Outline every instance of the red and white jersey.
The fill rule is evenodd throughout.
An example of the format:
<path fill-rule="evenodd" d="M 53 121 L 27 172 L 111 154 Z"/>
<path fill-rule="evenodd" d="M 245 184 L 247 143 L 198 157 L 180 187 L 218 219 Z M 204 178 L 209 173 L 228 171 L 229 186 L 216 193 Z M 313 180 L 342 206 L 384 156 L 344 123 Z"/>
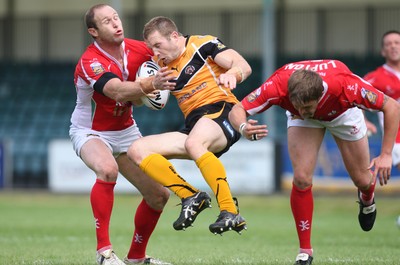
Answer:
<path fill-rule="evenodd" d="M 373 71 L 368 73 L 364 78 L 366 80 L 378 89 L 399 102 L 400 102 L 400 72 L 398 72 L 389 66 L 385 64 Z M 398 131 L 396 139 L 396 143 L 400 143 L 400 126 Z M 383 118 L 380 114 L 379 118 L 382 128 L 383 126 Z"/>
<path fill-rule="evenodd" d="M 125 39 L 122 45 L 124 51 L 123 58 L 123 66 L 116 59 L 106 52 L 95 42 L 87 47 L 86 51 L 84 52 L 77 65 L 75 70 L 74 79 L 77 95 L 77 99 L 76 106 L 72 114 L 71 121 L 72 125 L 78 128 L 88 128 L 99 131 L 113 131 L 122 130 L 134 124 L 135 122 L 132 116 L 132 102 L 120 103 L 94 90 L 93 87 L 97 80 L 106 72 L 111 72 L 119 77 L 123 81 L 134 81 L 135 79 L 137 70 L 142 63 L 149 60 L 154 53 L 148 48 L 144 42 L 130 39 Z"/>
<path fill-rule="evenodd" d="M 323 79 L 324 92 L 318 103 L 313 119 L 324 121 L 330 121 L 334 119 L 350 108 L 357 107 L 367 110 L 374 111 L 381 110 L 383 106 L 384 94 L 372 86 L 367 82 L 351 72 L 346 65 L 339 61 L 335 60 L 310 60 L 286 64 L 275 72 L 268 80 L 242 100 L 243 108 L 251 115 L 261 113 L 273 105 L 277 105 L 290 112 L 295 115 L 300 115 L 290 101 L 288 94 L 288 80 L 292 73 L 297 70 L 303 69 L 316 71 Z"/>
<path fill-rule="evenodd" d="M 365 75 L 364 79 L 370 83 L 376 88 L 398 101 L 400 101 L 400 72 L 396 71 L 387 65 L 385 64 L 372 71 Z"/>

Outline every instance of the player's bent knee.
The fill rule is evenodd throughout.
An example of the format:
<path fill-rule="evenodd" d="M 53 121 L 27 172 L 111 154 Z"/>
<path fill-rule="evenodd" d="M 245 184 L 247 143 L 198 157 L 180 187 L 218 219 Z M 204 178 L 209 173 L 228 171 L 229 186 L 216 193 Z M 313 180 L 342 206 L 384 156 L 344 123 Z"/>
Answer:
<path fill-rule="evenodd" d="M 127 152 L 127 154 L 128 158 L 132 161 L 138 166 L 141 162 L 142 160 L 138 154 L 137 149 L 135 145 L 135 143 L 133 143 L 129 148 Z"/>
<path fill-rule="evenodd" d="M 197 139 L 193 137 L 188 137 L 185 142 L 184 147 L 188 154 L 192 153 L 192 151 L 197 150 L 200 148 L 204 148 L 204 143 L 198 139 Z"/>
<path fill-rule="evenodd" d="M 159 202 L 162 207 L 164 207 L 168 201 L 170 196 L 170 193 L 168 189 L 167 188 L 163 188 L 163 192 L 161 194 L 160 198 L 160 202 Z"/>
<path fill-rule="evenodd" d="M 96 172 L 97 178 L 107 182 L 114 182 L 117 180 L 118 174 L 118 167 L 116 166 L 104 164 L 104 165 L 99 168 Z"/>
<path fill-rule="evenodd" d="M 353 182 L 356 187 L 361 190 L 366 190 L 370 187 L 371 183 L 371 178 L 370 176 L 366 176 L 362 178 L 353 179 Z"/>
<path fill-rule="evenodd" d="M 368 189 L 373 182 L 374 181 L 372 173 L 370 171 L 360 170 L 362 171 L 357 171 L 350 173 L 351 178 L 354 184 L 357 188 L 361 190 L 365 190 Z"/>
<path fill-rule="evenodd" d="M 170 193 L 166 188 L 162 188 L 151 196 L 147 197 L 145 197 L 145 199 L 148 205 L 152 208 L 156 210 L 160 210 L 161 211 L 167 203 L 169 199 L 170 195 Z"/>

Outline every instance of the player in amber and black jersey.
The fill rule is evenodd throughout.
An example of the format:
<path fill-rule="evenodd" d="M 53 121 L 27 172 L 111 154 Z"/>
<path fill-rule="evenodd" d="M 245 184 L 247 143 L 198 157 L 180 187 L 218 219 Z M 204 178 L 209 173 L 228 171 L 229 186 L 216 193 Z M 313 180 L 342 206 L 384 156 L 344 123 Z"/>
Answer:
<path fill-rule="evenodd" d="M 194 161 L 216 197 L 220 210 L 220 214 L 216 221 L 209 226 L 211 233 L 219 234 L 231 230 L 239 232 L 246 228 L 246 223 L 239 213 L 229 187 L 224 167 L 218 157 L 227 151 L 241 136 L 229 125 L 228 114 L 234 104 L 238 102 L 231 90 L 236 88 L 237 83 L 243 82 L 251 73 L 251 69 L 248 63 L 238 52 L 225 46 L 218 38 L 211 36 L 184 36 L 180 34 L 174 22 L 167 17 L 155 17 L 144 26 L 144 38 L 148 46 L 152 48 L 154 55 L 153 59 L 162 67 L 160 72 L 165 73 L 165 79 L 176 85 L 172 91 L 185 118 L 185 128 L 179 131 L 144 137 L 134 142 L 128 151 L 128 156 L 148 175 L 163 185 L 167 187 L 182 199 L 182 210 L 180 215 L 173 225 L 176 230 L 183 230 L 192 224 L 199 213 L 210 205 L 211 199 L 207 193 L 199 190 L 184 180 L 174 168 L 168 159 L 175 158 L 181 158 L 190 159 Z"/>

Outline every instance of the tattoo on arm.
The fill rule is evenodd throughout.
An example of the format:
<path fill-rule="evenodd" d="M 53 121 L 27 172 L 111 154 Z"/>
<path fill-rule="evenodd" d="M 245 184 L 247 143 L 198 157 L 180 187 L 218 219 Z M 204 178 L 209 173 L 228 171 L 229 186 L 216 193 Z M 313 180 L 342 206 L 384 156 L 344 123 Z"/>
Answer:
<path fill-rule="evenodd" d="M 384 107 L 389 99 L 390 98 L 386 95 L 384 95 L 384 98 L 382 108 L 384 108 Z"/>

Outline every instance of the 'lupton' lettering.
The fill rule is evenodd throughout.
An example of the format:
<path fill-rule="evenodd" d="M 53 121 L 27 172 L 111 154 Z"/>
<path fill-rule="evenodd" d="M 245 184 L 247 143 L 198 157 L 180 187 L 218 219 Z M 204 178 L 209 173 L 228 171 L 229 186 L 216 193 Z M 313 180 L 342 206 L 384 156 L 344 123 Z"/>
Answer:
<path fill-rule="evenodd" d="M 300 69 L 315 71 L 323 71 L 328 69 L 329 68 L 337 68 L 337 66 L 334 60 L 332 60 L 322 63 L 317 63 L 318 61 L 314 60 L 316 61 L 310 61 L 310 63 L 309 64 L 299 63 L 290 63 L 286 65 L 284 69 L 287 70 L 302 70 Z"/>

